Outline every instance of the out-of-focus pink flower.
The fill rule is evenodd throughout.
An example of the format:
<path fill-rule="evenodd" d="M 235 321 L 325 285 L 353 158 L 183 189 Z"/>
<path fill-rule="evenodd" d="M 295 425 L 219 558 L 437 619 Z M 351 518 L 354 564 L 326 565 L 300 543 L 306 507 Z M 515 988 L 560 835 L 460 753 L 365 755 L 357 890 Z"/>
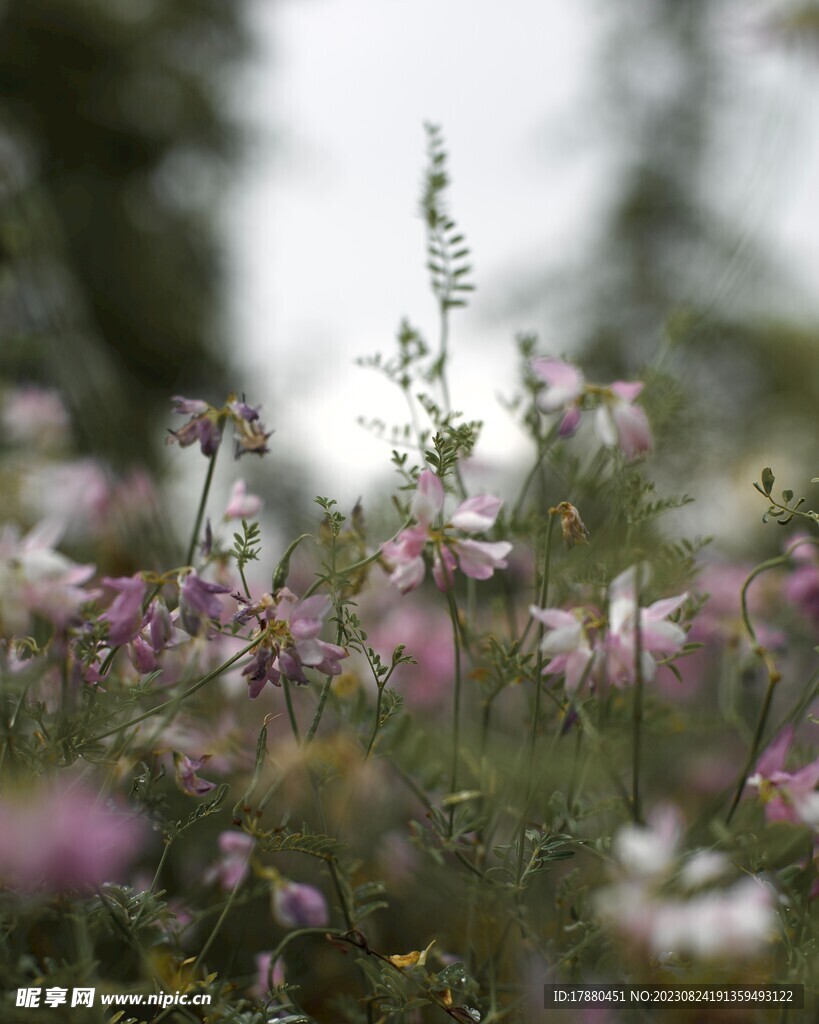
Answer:
<path fill-rule="evenodd" d="M 284 927 L 291 928 L 322 927 L 328 925 L 329 917 L 327 903 L 322 893 L 313 886 L 287 881 L 283 881 L 275 884 L 271 902 L 272 913 L 277 923 Z"/>
<path fill-rule="evenodd" d="M 84 590 L 84 585 L 94 575 L 94 565 L 78 565 L 54 549 L 53 545 L 60 539 L 62 526 L 54 521 L 43 521 L 22 538 L 16 527 L 8 525 L 0 529 L 0 633 L 24 633 L 28 628 L 32 612 L 38 614 L 61 628 L 76 618 L 82 606 L 99 595 L 99 591 Z"/>
<path fill-rule="evenodd" d="M 55 391 L 31 386 L 10 391 L 5 396 L 2 415 L 4 435 L 14 443 L 27 444 L 39 449 L 47 449 L 64 444 L 67 440 L 70 426 L 69 415 L 59 394 Z"/>
<path fill-rule="evenodd" d="M 231 890 L 243 881 L 248 874 L 250 854 L 254 845 L 253 837 L 242 832 L 231 830 L 220 833 L 218 839 L 219 855 L 217 859 L 204 874 L 203 879 L 207 885 L 217 881 L 222 889 Z"/>
<path fill-rule="evenodd" d="M 609 590 L 609 619 L 606 643 L 607 672 L 610 681 L 619 686 L 633 682 L 635 677 L 637 604 L 636 590 L 638 567 L 634 566 L 622 573 L 612 581 Z M 640 608 L 639 615 L 642 649 L 641 668 L 643 680 L 653 680 L 656 670 L 655 654 L 665 657 L 675 655 L 686 641 L 686 632 L 678 625 L 668 621 L 668 617 L 681 608 L 688 597 L 687 593 L 658 601 L 648 607 Z"/>
<path fill-rule="evenodd" d="M 117 591 L 118 595 L 108 610 L 99 618 L 108 624 L 108 642 L 115 646 L 121 646 L 133 640 L 144 624 L 144 615 L 143 606 L 147 585 L 141 574 L 137 573 L 133 576 L 116 578 L 104 577 L 101 582 L 105 585 Z"/>
<path fill-rule="evenodd" d="M 543 675 L 558 675 L 564 672 L 566 690 L 570 693 L 576 690 L 584 676 L 591 672 L 591 664 L 596 652 L 592 649 L 583 621 L 583 613 L 579 608 L 573 612 L 554 608 L 541 609 L 535 606 L 530 606 L 530 613 L 533 619 L 542 623 L 550 631 L 544 636 L 540 649 L 550 659 L 543 671 Z"/>
<path fill-rule="evenodd" d="M 271 951 L 257 953 L 255 959 L 257 973 L 256 982 L 250 993 L 261 999 L 274 989 L 284 984 L 285 979 L 283 962 L 280 957 L 273 965 Z"/>
<path fill-rule="evenodd" d="M 595 414 L 595 427 L 602 443 L 610 447 L 619 447 L 629 461 L 650 450 L 652 445 L 652 437 L 645 411 L 634 403 L 645 386 L 640 382 L 625 382 L 619 381 L 611 384 Z"/>
<path fill-rule="evenodd" d="M 74 460 L 34 465 L 34 470 L 25 476 L 21 492 L 22 501 L 34 518 L 56 520 L 62 524 L 64 535 L 73 538 L 97 537 L 100 532 L 110 528 L 112 489 L 110 474 L 96 459 L 84 458 Z"/>
<path fill-rule="evenodd" d="M 333 604 L 327 595 L 313 595 L 300 601 L 288 588 L 282 587 L 275 596 L 264 594 L 258 601 L 245 605 L 234 617 L 234 621 L 244 624 L 254 617 L 268 623 L 250 662 L 241 673 L 248 678 L 249 697 L 256 698 L 268 681 L 279 686 L 281 674 L 296 683 L 307 684 L 303 668 L 313 668 L 326 675 L 338 675 L 342 672 L 340 662 L 349 655 L 344 647 L 318 639 L 326 617 Z"/>
<path fill-rule="evenodd" d="M 683 820 L 678 810 L 670 805 L 664 805 L 651 811 L 646 826 L 634 825 L 623 826 L 615 836 L 612 851 L 616 859 L 628 875 L 643 878 L 653 878 L 666 874 L 675 862 L 682 833 Z"/>
<path fill-rule="evenodd" d="M 174 752 L 174 766 L 177 785 L 186 794 L 192 796 L 202 796 L 216 788 L 216 784 L 200 778 L 197 774 L 207 763 L 210 759 L 210 755 L 203 755 L 198 758 L 192 759 L 182 753 Z"/>
<path fill-rule="evenodd" d="M 228 504 L 224 514 L 224 520 L 237 519 L 250 519 L 257 516 L 262 506 L 262 500 L 259 496 L 247 493 L 244 480 L 239 479 L 233 485 Z"/>
<path fill-rule="evenodd" d="M 55 785 L 0 801 L 0 882 L 11 887 L 30 891 L 41 887 L 59 891 L 116 880 L 143 843 L 145 831 L 141 822 L 132 815 L 107 809 L 97 803 L 97 795 L 82 789 Z"/>
<path fill-rule="evenodd" d="M 789 602 L 799 608 L 802 613 L 815 624 L 819 624 L 819 549 L 815 543 L 815 539 L 803 534 L 798 534 L 786 545 L 791 557 L 797 563 L 796 567 L 788 576 L 784 584 L 784 595 Z"/>
<path fill-rule="evenodd" d="M 794 729 L 788 725 L 777 737 L 760 758 L 756 766 L 756 772 L 748 780 L 749 785 L 755 787 L 764 803 L 766 819 L 770 821 L 785 821 L 819 827 L 819 792 L 816 788 L 819 783 L 819 758 L 792 773 L 784 770 L 785 760 L 793 739 Z"/>
<path fill-rule="evenodd" d="M 454 536 L 451 531 L 455 529 L 469 535 L 484 532 L 494 526 L 502 501 L 490 495 L 479 495 L 461 502 L 449 521 L 440 529 L 433 527 L 433 521 L 443 510 L 445 495 L 440 478 L 430 470 L 423 470 L 419 476 L 417 488 L 411 504 L 411 512 L 418 523 L 401 531 L 396 538 L 383 544 L 381 550 L 384 561 L 391 571 L 390 582 L 403 593 L 413 590 L 423 582 L 426 570 L 423 553 L 428 543 L 433 545 L 433 579 L 443 592 L 453 585 L 455 568 L 459 567 L 465 575 L 481 580 L 490 579 L 495 570 L 507 567 L 506 558 L 513 546 L 508 542 L 483 542 Z"/>
<path fill-rule="evenodd" d="M 568 437 L 575 433 L 581 420 L 581 411 L 578 404 L 585 391 L 585 380 L 581 371 L 572 364 L 554 358 L 542 357 L 531 360 L 531 370 L 547 385 L 537 396 L 536 403 L 541 412 L 548 413 L 563 411 L 564 415 L 558 429 L 559 436 Z"/>
<path fill-rule="evenodd" d="M 187 632 L 194 636 L 198 635 L 203 621 L 215 621 L 219 619 L 222 611 L 222 606 L 217 595 L 231 592 L 230 587 L 204 580 L 193 570 L 185 576 L 180 586 L 180 598 L 179 607 L 182 624 Z"/>

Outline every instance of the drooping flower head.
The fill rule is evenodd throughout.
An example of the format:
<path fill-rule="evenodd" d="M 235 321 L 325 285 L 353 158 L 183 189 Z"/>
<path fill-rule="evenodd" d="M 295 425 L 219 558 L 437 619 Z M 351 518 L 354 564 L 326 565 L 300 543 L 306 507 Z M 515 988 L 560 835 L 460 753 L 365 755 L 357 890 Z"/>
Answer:
<path fill-rule="evenodd" d="M 483 580 L 491 578 L 495 570 L 507 567 L 506 559 L 513 546 L 508 542 L 484 542 L 471 539 L 471 535 L 485 532 L 494 526 L 502 500 L 486 494 L 467 499 L 460 504 L 446 524 L 439 528 L 433 525 L 444 509 L 445 495 L 443 485 L 439 477 L 430 470 L 423 470 L 419 476 L 417 488 L 411 504 L 411 512 L 417 523 L 401 531 L 396 538 L 382 545 L 382 556 L 391 573 L 389 581 L 404 594 L 416 588 L 423 582 L 426 570 L 424 552 L 428 545 L 432 545 L 433 579 L 442 592 L 452 586 L 456 567 L 472 578 Z M 465 539 L 452 531 L 468 534 Z"/>
<path fill-rule="evenodd" d="M 272 913 L 277 923 L 288 928 L 324 927 L 328 924 L 329 918 L 327 903 L 322 893 L 311 885 L 282 880 L 274 884 L 271 902 Z"/>
<path fill-rule="evenodd" d="M 595 414 L 595 425 L 598 436 L 603 444 L 612 447 L 619 447 L 629 462 L 652 448 L 652 436 L 645 412 L 641 407 L 634 404 L 644 387 L 643 382 L 627 382 L 617 381 L 605 389 L 603 399 Z"/>
<path fill-rule="evenodd" d="M 170 431 L 169 443 L 177 442 L 183 448 L 198 442 L 202 453 L 209 457 L 216 454 L 222 439 L 222 426 L 229 421 L 234 425 L 235 455 L 237 459 L 249 452 L 262 455 L 268 452 L 267 439 L 271 436 L 261 423 L 259 410 L 231 395 L 224 407 L 218 409 L 202 399 L 189 399 L 182 396 L 172 397 L 173 412 L 192 417 L 180 429 Z"/>
<path fill-rule="evenodd" d="M 217 595 L 231 592 L 230 587 L 203 580 L 195 571 L 191 571 L 184 578 L 180 586 L 179 610 L 182 624 L 185 630 L 193 636 L 198 635 L 204 621 L 214 621 L 220 618 L 222 607 Z"/>
<path fill-rule="evenodd" d="M 585 392 L 585 380 L 581 371 L 572 364 L 549 357 L 541 357 L 531 360 L 531 370 L 546 386 L 539 394 L 536 401 L 539 410 L 544 413 L 564 412 L 558 431 L 560 437 L 570 437 L 576 432 L 581 418 L 580 401 Z"/>
<path fill-rule="evenodd" d="M 278 686 L 282 675 L 296 683 L 307 684 L 304 668 L 313 668 L 326 675 L 338 675 L 342 672 L 340 662 L 349 655 L 344 647 L 318 639 L 325 619 L 332 606 L 331 599 L 325 595 L 313 595 L 300 601 L 287 587 L 282 587 L 274 598 L 271 594 L 264 594 L 258 601 L 247 604 L 234 616 L 234 621 L 244 625 L 254 617 L 263 625 L 263 632 L 251 660 L 241 673 L 247 677 L 250 697 L 256 698 L 268 681 Z"/>
<path fill-rule="evenodd" d="M 570 611 L 554 608 L 541 609 L 530 605 L 530 613 L 533 619 L 543 624 L 548 630 L 541 643 L 541 650 L 550 659 L 542 671 L 545 676 L 565 674 L 566 692 L 573 693 L 591 673 L 597 652 L 590 642 L 585 613 L 581 608 Z"/>

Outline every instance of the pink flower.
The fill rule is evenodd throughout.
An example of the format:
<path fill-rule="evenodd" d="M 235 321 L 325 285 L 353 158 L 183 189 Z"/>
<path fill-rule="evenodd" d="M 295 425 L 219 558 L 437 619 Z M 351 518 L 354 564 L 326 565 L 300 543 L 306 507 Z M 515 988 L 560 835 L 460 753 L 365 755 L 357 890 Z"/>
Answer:
<path fill-rule="evenodd" d="M 228 891 L 239 885 L 247 877 L 249 857 L 254 845 L 253 837 L 242 832 L 230 830 L 220 833 L 218 839 L 219 857 L 204 874 L 203 879 L 207 885 L 217 880 L 221 888 Z"/>
<path fill-rule="evenodd" d="M 633 404 L 645 386 L 640 382 L 617 382 L 609 385 L 608 392 L 595 414 L 595 427 L 602 443 L 610 447 L 620 447 L 628 461 L 652 449 L 652 437 L 645 410 Z"/>
<path fill-rule="evenodd" d="M 191 796 L 202 796 L 216 788 L 216 784 L 198 777 L 197 772 L 205 766 L 210 759 L 210 755 L 203 755 L 198 758 L 192 759 L 182 753 L 174 752 L 174 760 L 175 774 L 177 784 L 182 791 Z"/>
<path fill-rule="evenodd" d="M 328 924 L 329 918 L 327 903 L 322 893 L 313 886 L 288 881 L 279 883 L 274 888 L 272 900 L 272 912 L 277 923 L 288 928 L 324 927 Z"/>
<path fill-rule="evenodd" d="M 220 618 L 222 607 L 217 595 L 231 592 L 229 587 L 204 580 L 193 570 L 185 576 L 180 588 L 180 596 L 179 607 L 182 624 L 187 632 L 193 636 L 198 635 L 203 620 L 215 621 Z"/>
<path fill-rule="evenodd" d="M 760 758 L 756 767 L 756 773 L 748 779 L 748 784 L 757 788 L 765 806 L 765 814 L 768 821 L 787 821 L 798 824 L 806 824 L 814 828 L 819 826 L 819 792 L 815 789 L 819 783 L 819 758 L 793 773 L 784 771 L 786 756 L 793 739 L 794 731 L 792 726 L 787 726 L 777 737 Z"/>
<path fill-rule="evenodd" d="M 637 570 L 635 566 L 620 574 L 611 584 L 609 590 L 609 619 L 606 643 L 607 669 L 609 678 L 617 687 L 634 681 L 636 652 Z M 669 657 L 679 652 L 687 637 L 685 630 L 675 623 L 666 620 L 683 605 L 689 596 L 685 593 L 676 597 L 660 600 L 645 608 L 640 608 L 640 624 L 642 651 L 641 668 L 643 681 L 652 681 L 656 672 L 656 661 L 654 655 Z M 648 571 L 643 570 L 645 579 Z"/>
<path fill-rule="evenodd" d="M 33 386 L 29 386 L 7 392 L 3 407 L 3 425 L 5 437 L 15 442 L 29 444 L 38 449 L 46 449 L 64 444 L 69 437 L 70 419 L 62 400 L 57 392 Z"/>
<path fill-rule="evenodd" d="M 462 501 L 444 528 L 433 528 L 433 522 L 443 511 L 445 496 L 440 478 L 430 470 L 423 470 L 419 476 L 417 488 L 411 504 L 411 513 L 418 523 L 401 531 L 396 538 L 382 545 L 382 557 L 391 571 L 390 582 L 404 594 L 416 588 L 423 582 L 426 569 L 423 553 L 429 543 L 433 544 L 433 577 L 439 589 L 446 590 L 454 583 L 454 569 L 458 566 L 465 575 L 481 580 L 490 579 L 495 570 L 507 567 L 506 558 L 513 546 L 508 542 L 484 542 L 456 537 L 449 531 L 456 529 L 469 535 L 484 532 L 492 528 L 500 511 L 501 500 L 490 495 L 479 495 Z"/>
<path fill-rule="evenodd" d="M 575 433 L 580 423 L 581 413 L 578 403 L 585 391 L 585 381 L 582 372 L 572 364 L 548 357 L 532 359 L 531 369 L 546 385 L 537 398 L 536 403 L 541 412 L 547 413 L 563 411 L 564 415 L 558 430 L 560 437 L 569 437 Z"/>
<path fill-rule="evenodd" d="M 121 646 L 134 639 L 144 624 L 143 602 L 145 597 L 146 582 L 138 572 L 132 577 L 124 577 L 116 578 L 104 577 L 101 583 L 119 592 L 111 606 L 100 618 L 108 624 L 108 642 L 115 646 Z"/>
<path fill-rule="evenodd" d="M 228 505 L 224 514 L 224 519 L 250 519 L 257 516 L 262 506 L 262 500 L 259 496 L 247 493 L 244 480 L 239 479 L 233 484 Z"/>
<path fill-rule="evenodd" d="M 256 954 L 255 960 L 257 973 L 256 982 L 251 993 L 261 999 L 273 989 L 282 985 L 285 981 L 284 968 L 281 958 L 277 959 L 274 965 L 272 961 L 272 952 L 267 951 Z"/>
<path fill-rule="evenodd" d="M 83 789 L 55 785 L 0 802 L 0 882 L 15 888 L 33 890 L 42 886 L 52 890 L 63 890 L 121 880 L 120 874 L 137 851 L 144 838 L 142 823 L 135 817 L 105 808 L 97 803 L 97 794 Z"/>
<path fill-rule="evenodd" d="M 251 660 L 242 673 L 248 680 L 250 698 L 257 698 L 267 681 L 279 686 L 281 675 L 297 683 L 307 684 L 303 668 L 312 668 L 326 675 L 338 675 L 342 672 L 340 662 L 349 655 L 343 647 L 318 639 L 326 617 L 333 604 L 327 595 L 313 595 L 300 601 L 288 588 L 284 587 L 279 590 L 275 599 L 269 594 L 265 594 L 256 602 L 247 605 L 234 616 L 234 621 L 244 624 L 254 617 L 268 623 Z"/>
<path fill-rule="evenodd" d="M 543 671 L 543 675 L 554 675 L 565 674 L 565 685 L 568 692 L 574 692 L 591 669 L 591 664 L 596 652 L 592 650 L 583 622 L 582 613 L 578 609 L 574 612 L 553 608 L 541 609 L 535 606 L 530 606 L 530 615 L 549 629 L 541 644 L 541 649 L 550 659 Z"/>

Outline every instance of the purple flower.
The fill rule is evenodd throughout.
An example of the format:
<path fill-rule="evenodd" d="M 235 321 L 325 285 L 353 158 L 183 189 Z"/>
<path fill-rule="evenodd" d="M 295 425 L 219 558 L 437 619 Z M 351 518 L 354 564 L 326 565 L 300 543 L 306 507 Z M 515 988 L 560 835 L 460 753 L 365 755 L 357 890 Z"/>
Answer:
<path fill-rule="evenodd" d="M 133 576 L 116 578 L 104 577 L 101 583 L 119 592 L 111 606 L 100 618 L 108 624 L 108 641 L 115 646 L 121 646 L 133 640 L 143 626 L 143 605 L 146 589 L 146 582 L 139 573 Z"/>
<path fill-rule="evenodd" d="M 419 476 L 416 492 L 412 500 L 411 511 L 418 524 L 401 531 L 396 538 L 381 545 L 382 557 L 391 571 L 390 582 L 404 594 L 416 588 L 423 582 L 425 574 L 424 549 L 430 541 L 433 546 L 433 579 L 443 592 L 453 585 L 456 566 L 466 575 L 479 580 L 490 579 L 495 570 L 507 567 L 506 557 L 513 547 L 508 541 L 486 542 L 460 538 L 447 531 L 453 528 L 467 534 L 480 533 L 492 528 L 498 516 L 501 500 L 490 495 L 479 495 L 462 502 L 454 512 L 449 523 L 442 529 L 433 528 L 433 521 L 443 510 L 445 495 L 440 478 L 430 470 L 423 470 Z"/>
<path fill-rule="evenodd" d="M 327 903 L 322 893 L 313 886 L 292 882 L 281 882 L 274 887 L 271 905 L 273 916 L 277 923 L 288 928 L 323 927 L 328 924 L 329 917 Z"/>
<path fill-rule="evenodd" d="M 249 856 L 255 843 L 253 837 L 241 832 L 231 830 L 220 833 L 217 841 L 220 853 L 218 858 L 205 873 L 204 880 L 207 885 L 217 880 L 223 890 L 231 890 L 242 882 L 247 877 Z"/>
<path fill-rule="evenodd" d="M 217 595 L 231 592 L 229 587 L 203 580 L 196 572 L 192 570 L 184 579 L 180 587 L 180 613 L 183 626 L 188 633 L 194 636 L 198 635 L 203 619 L 211 621 L 218 620 L 223 609 Z"/>
<path fill-rule="evenodd" d="M 331 605 L 330 597 L 315 595 L 300 601 L 287 587 L 280 589 L 275 599 L 267 593 L 256 602 L 247 605 L 234 615 L 234 621 L 244 623 L 254 616 L 268 623 L 251 660 L 241 673 L 247 677 L 250 698 L 257 697 L 267 681 L 279 686 L 281 675 L 300 684 L 308 683 L 303 668 L 313 668 L 327 675 L 338 675 L 342 672 L 340 662 L 349 655 L 343 647 L 323 641 L 318 638 Z"/>
<path fill-rule="evenodd" d="M 173 411 L 179 414 L 192 416 L 190 420 L 182 427 L 175 431 L 170 431 L 169 443 L 175 440 L 181 447 L 188 447 L 198 441 L 203 454 L 207 456 L 215 455 L 221 441 L 221 432 L 218 425 L 219 412 L 203 400 L 185 398 L 181 396 L 176 396 L 171 399 Z"/>
<path fill-rule="evenodd" d="M 266 432 L 259 418 L 259 409 L 248 405 L 244 400 L 240 401 L 234 399 L 228 402 L 227 409 L 234 425 L 235 458 L 239 458 L 249 452 L 261 455 L 268 453 L 267 439 L 271 436 L 271 432 Z"/>
<path fill-rule="evenodd" d="M 142 822 L 133 816 L 110 810 L 98 804 L 96 794 L 83 789 L 53 786 L 0 801 L 0 882 L 14 888 L 33 890 L 43 886 L 48 889 L 59 891 L 116 880 L 145 838 Z"/>
<path fill-rule="evenodd" d="M 273 989 L 278 987 L 284 983 L 285 979 L 283 962 L 280 957 L 273 965 L 272 961 L 272 952 L 266 951 L 256 954 L 255 958 L 257 977 L 252 993 L 258 997 L 263 997 Z"/>
<path fill-rule="evenodd" d="M 205 766 L 210 759 L 212 755 L 204 755 L 194 760 L 183 754 L 174 752 L 174 765 L 177 785 L 185 793 L 192 796 L 202 796 L 213 790 L 216 784 L 200 778 L 196 773 Z"/>

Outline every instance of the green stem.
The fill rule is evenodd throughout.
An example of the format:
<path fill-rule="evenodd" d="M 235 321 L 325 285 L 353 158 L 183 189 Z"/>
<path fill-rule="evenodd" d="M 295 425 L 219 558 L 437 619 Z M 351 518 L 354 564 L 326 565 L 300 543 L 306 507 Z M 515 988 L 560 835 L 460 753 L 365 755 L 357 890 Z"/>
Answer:
<path fill-rule="evenodd" d="M 195 960 L 192 971 L 194 975 L 207 954 L 233 905 L 240 888 L 245 880 L 245 872 L 243 871 L 234 885 L 222 911 L 204 945 Z M 245 860 L 245 866 L 249 861 L 255 849 L 255 842 L 248 850 Z"/>
<path fill-rule="evenodd" d="M 300 732 L 292 702 L 290 685 L 290 681 L 286 676 L 282 676 L 282 684 L 284 692 L 286 706 L 292 732 L 297 744 L 301 745 Z"/>
<path fill-rule="evenodd" d="M 86 741 L 86 745 L 96 743 L 151 718 L 162 711 L 180 704 L 233 665 L 258 645 L 260 638 L 256 638 L 229 659 L 210 672 L 182 693 L 144 713 Z"/>
<path fill-rule="evenodd" d="M 632 800 L 633 818 L 636 824 L 642 822 L 640 792 L 641 740 L 641 730 L 643 714 L 643 697 L 644 683 L 642 667 L 643 640 L 640 614 L 641 608 L 641 566 L 639 562 L 635 569 L 635 682 L 633 698 L 632 737 L 633 750 L 632 773 Z"/>
<path fill-rule="evenodd" d="M 455 677 L 455 683 L 453 696 L 452 757 L 450 780 L 450 793 L 456 793 L 458 782 L 460 727 L 460 708 L 462 679 L 461 672 L 461 645 L 460 626 L 455 598 L 451 586 L 446 591 L 447 600 L 452 627 L 455 663 L 454 667 Z M 450 808 L 450 833 L 452 829 L 455 806 Z"/>
<path fill-rule="evenodd" d="M 517 855 L 517 879 L 519 884 L 522 875 L 524 843 L 526 823 L 533 792 L 533 783 L 536 742 L 539 726 L 543 681 L 542 676 L 543 662 L 542 642 L 545 628 L 541 622 L 539 632 L 535 677 L 535 696 L 529 743 L 529 758 L 524 805 L 521 817 L 519 841 Z M 550 510 L 549 515 L 539 598 L 539 607 L 543 608 L 547 607 L 550 578 L 550 570 L 552 543 L 556 511 Z"/>
<path fill-rule="evenodd" d="M 185 565 L 191 565 L 199 536 L 204 516 L 215 467 L 220 444 L 214 453 L 210 456 L 208 468 L 203 488 L 185 561 Z"/>

